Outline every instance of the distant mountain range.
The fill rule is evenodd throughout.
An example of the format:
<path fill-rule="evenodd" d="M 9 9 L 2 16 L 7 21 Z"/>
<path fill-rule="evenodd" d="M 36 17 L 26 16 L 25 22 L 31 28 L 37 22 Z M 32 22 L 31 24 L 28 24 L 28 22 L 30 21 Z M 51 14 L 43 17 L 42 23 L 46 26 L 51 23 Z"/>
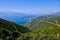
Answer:
<path fill-rule="evenodd" d="M 43 16 L 39 14 L 40 15 L 36 14 L 31 14 L 21 13 L 8 11 L 0 11 L 0 18 L 6 19 L 7 20 L 12 21 L 18 24 L 24 24 L 22 25 L 29 23 L 32 19 L 35 20 L 34 18 L 38 17 L 37 20 L 38 18 L 41 19 L 45 19 L 45 17 L 46 15 Z M 59 16 L 60 14 L 60 12 L 56 12 L 58 13 L 53 13 L 52 15 L 47 15 L 50 16 L 54 15 L 55 17 L 56 15 Z M 39 17 L 39 16 L 40 16 L 41 17 Z M 44 18 L 42 18 L 42 17 L 43 17 Z M 50 17 L 48 17 L 48 18 L 49 18 Z"/>
<path fill-rule="evenodd" d="M 7 11 L 9 12 L 0 12 L 0 18 L 6 19 L 7 20 L 12 21 L 18 24 L 25 24 L 29 22 L 29 20 L 30 20 L 35 17 L 36 17 L 36 15 L 28 14 L 21 13 L 13 12 Z"/>

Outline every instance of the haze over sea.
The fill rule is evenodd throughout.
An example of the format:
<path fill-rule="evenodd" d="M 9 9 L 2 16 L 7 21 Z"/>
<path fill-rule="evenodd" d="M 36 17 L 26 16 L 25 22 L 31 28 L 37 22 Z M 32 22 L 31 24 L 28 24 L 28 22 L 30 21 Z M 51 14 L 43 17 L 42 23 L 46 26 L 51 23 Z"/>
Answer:
<path fill-rule="evenodd" d="M 0 0 L 0 18 L 1 18 L 15 22 L 18 24 L 25 24 L 26 23 L 31 19 L 39 15 L 41 16 L 42 15 L 46 15 L 58 12 L 59 10 L 60 12 L 60 0 Z M 15 14 L 16 14 L 16 15 L 15 16 Z"/>

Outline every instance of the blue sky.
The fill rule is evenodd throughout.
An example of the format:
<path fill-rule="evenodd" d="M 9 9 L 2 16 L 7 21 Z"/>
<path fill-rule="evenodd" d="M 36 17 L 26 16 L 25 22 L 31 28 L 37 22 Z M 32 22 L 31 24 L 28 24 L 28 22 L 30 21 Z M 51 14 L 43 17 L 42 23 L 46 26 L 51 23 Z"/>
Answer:
<path fill-rule="evenodd" d="M 60 11 L 60 0 L 0 0 L 0 11 L 11 11 L 23 13 L 32 14 L 38 14 L 36 13 L 41 14 L 39 13 L 45 14 L 49 13 L 56 12 Z"/>

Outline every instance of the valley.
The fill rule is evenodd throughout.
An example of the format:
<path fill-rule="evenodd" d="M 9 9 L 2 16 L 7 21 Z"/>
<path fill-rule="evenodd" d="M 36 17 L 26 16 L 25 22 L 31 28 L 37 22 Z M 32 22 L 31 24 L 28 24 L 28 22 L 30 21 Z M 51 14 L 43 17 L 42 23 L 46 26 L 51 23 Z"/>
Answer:
<path fill-rule="evenodd" d="M 0 0 L 0 40 L 60 40 L 60 0 Z"/>
<path fill-rule="evenodd" d="M 0 40 L 60 40 L 60 16 L 55 15 L 57 16 L 53 15 L 46 15 L 44 16 L 40 16 L 36 18 L 34 18 L 30 21 L 32 22 L 27 23 L 26 25 L 22 25 L 14 23 L 15 22 L 8 21 L 4 19 L 0 18 Z"/>

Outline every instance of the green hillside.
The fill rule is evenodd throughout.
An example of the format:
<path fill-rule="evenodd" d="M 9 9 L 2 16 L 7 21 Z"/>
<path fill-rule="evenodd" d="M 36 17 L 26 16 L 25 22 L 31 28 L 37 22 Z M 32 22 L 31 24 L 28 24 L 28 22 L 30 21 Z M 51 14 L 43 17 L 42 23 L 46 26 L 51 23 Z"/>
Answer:
<path fill-rule="evenodd" d="M 58 26 L 60 23 L 60 16 L 42 16 L 37 18 L 36 18 L 31 21 L 31 22 L 26 25 L 29 29 L 33 30 L 40 29 L 44 27 L 49 27 Z"/>
<path fill-rule="evenodd" d="M 41 19 L 37 19 L 32 21 L 31 24 L 28 24 L 27 27 L 32 30 L 32 32 L 24 34 L 24 36 L 28 37 L 29 37 L 29 40 L 60 40 L 60 17 L 58 16 L 52 16 L 51 18 L 49 17 L 45 19 L 42 18 L 42 21 Z M 49 18 L 49 19 L 48 20 L 48 18 Z M 26 36 L 26 35 L 27 35 L 28 36 Z M 27 39 L 26 38 L 26 40 L 27 40 Z"/>
<path fill-rule="evenodd" d="M 17 31 L 22 32 L 20 33 L 28 32 L 30 30 L 28 28 L 24 27 L 13 22 L 7 21 L 0 18 L 0 30 L 4 30 L 3 29 L 10 31 L 10 32 Z"/>
<path fill-rule="evenodd" d="M 28 25 L 26 25 L 28 27 L 27 29 L 26 27 L 23 27 L 24 26 L 19 25 L 9 21 L 3 20 L 3 19 L 0 19 L 0 38 L 1 40 L 60 40 L 60 17 L 59 16 L 46 16 L 41 18 L 39 17 L 39 18 L 35 19 L 33 21 L 31 21 L 31 23 L 29 23 Z M 32 31 L 29 31 L 32 30 Z M 28 29 L 28 28 L 30 28 Z M 29 29 L 31 29 L 29 30 Z"/>
<path fill-rule="evenodd" d="M 18 33 L 19 35 L 30 31 L 29 29 L 23 26 L 17 24 L 13 22 L 8 21 L 0 18 L 0 39 L 3 40 L 7 40 L 7 37 L 11 37 L 11 38 L 15 39 L 17 36 L 18 38 Z M 14 38 L 13 38 L 13 37 L 14 37 Z"/>

